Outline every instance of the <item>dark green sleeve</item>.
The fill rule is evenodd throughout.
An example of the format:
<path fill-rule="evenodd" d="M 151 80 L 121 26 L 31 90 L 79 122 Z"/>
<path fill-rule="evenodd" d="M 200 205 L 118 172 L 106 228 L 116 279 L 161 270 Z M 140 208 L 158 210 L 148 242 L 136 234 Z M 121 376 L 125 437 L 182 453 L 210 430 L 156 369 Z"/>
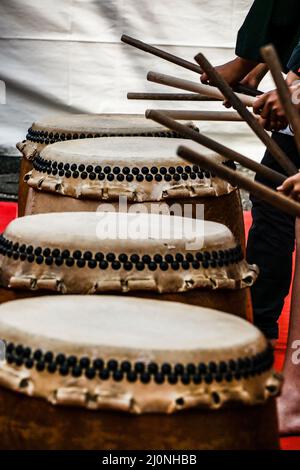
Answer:
<path fill-rule="evenodd" d="M 259 53 L 260 47 L 268 42 L 269 32 L 269 25 L 272 17 L 272 13 L 274 4 L 274 0 L 255 0 L 243 24 L 238 33 L 236 48 L 236 55 L 243 58 L 259 62 L 261 61 L 260 52 Z"/>
<path fill-rule="evenodd" d="M 300 36 L 300 0 L 255 0 L 238 34 L 236 49 L 236 54 L 240 57 L 257 62 L 263 62 L 260 53 L 260 48 L 267 44 L 272 43 L 276 48 L 286 72 L 287 63 Z"/>
<path fill-rule="evenodd" d="M 293 72 L 300 76 L 300 40 L 299 42 L 295 49 L 294 50 L 290 60 L 288 64 L 288 69 Z"/>

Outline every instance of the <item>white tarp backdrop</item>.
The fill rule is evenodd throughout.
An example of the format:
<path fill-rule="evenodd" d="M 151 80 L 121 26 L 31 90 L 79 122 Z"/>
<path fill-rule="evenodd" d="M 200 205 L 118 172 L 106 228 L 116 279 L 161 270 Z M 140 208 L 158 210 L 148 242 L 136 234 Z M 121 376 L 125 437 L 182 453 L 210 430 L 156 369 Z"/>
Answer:
<path fill-rule="evenodd" d="M 237 31 L 253 0 L 128 0 L 0 0 L 0 79 L 6 83 L 6 105 L 0 100 L 0 154 L 17 154 L 14 143 L 24 139 L 27 129 L 33 121 L 46 115 L 61 112 L 83 112 L 92 113 L 111 112 L 122 113 L 126 112 L 143 113 L 147 107 L 194 109 L 220 109 L 220 104 L 152 102 L 127 101 L 126 96 L 127 91 L 176 91 L 146 82 L 146 71 L 155 70 L 193 80 L 199 80 L 195 74 L 120 43 L 120 36 L 124 33 L 164 48 L 189 60 L 201 49 L 213 63 L 219 64 L 233 57 Z M 201 129 L 211 135 L 256 158 L 260 158 L 263 149 L 244 123 L 201 123 Z"/>

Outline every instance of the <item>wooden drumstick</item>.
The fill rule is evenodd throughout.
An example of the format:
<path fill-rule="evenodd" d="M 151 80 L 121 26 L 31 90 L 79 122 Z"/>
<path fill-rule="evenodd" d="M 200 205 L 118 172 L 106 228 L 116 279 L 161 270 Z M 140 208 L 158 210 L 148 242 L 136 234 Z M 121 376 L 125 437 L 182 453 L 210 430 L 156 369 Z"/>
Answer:
<path fill-rule="evenodd" d="M 239 163 L 243 166 L 266 178 L 272 182 L 277 186 L 281 185 L 285 181 L 286 177 L 278 172 L 267 167 L 231 149 L 196 131 L 191 128 L 176 121 L 168 116 L 163 112 L 152 110 L 148 110 L 146 113 L 146 118 L 154 121 L 176 132 L 184 137 L 192 140 L 229 159 Z"/>
<path fill-rule="evenodd" d="M 121 41 L 138 49 L 151 54 L 165 60 L 175 64 L 198 74 L 202 74 L 202 69 L 194 63 L 181 58 L 158 48 L 150 45 L 146 43 L 131 37 L 123 34 L 121 38 Z M 251 96 L 257 96 L 262 94 L 262 92 L 243 85 L 239 83 L 236 87 L 236 91 Z"/>
<path fill-rule="evenodd" d="M 288 87 L 283 77 L 282 72 L 282 67 L 277 53 L 275 49 L 272 45 L 268 45 L 261 49 L 261 53 L 271 72 L 273 79 L 275 83 L 280 100 L 285 112 L 287 118 L 294 132 L 296 144 L 299 152 L 300 152 L 300 117 L 299 113 L 297 109 L 292 102 L 291 95 Z"/>
<path fill-rule="evenodd" d="M 207 157 L 184 146 L 180 146 L 178 149 L 177 154 L 181 157 L 210 171 L 219 177 L 227 181 L 234 186 L 239 187 L 249 192 L 259 199 L 261 199 L 270 204 L 279 210 L 283 211 L 293 217 L 300 217 L 300 204 L 284 195 L 279 193 L 263 185 L 248 178 L 240 173 L 214 161 Z"/>
<path fill-rule="evenodd" d="M 164 114 L 174 119 L 183 120 L 190 121 L 188 120 L 207 121 L 229 121 L 233 122 L 238 121 L 238 122 L 243 121 L 239 114 L 235 112 L 219 111 L 200 111 L 178 110 L 163 110 Z"/>
<path fill-rule="evenodd" d="M 292 175 L 298 172 L 296 167 L 277 144 L 264 129 L 260 124 L 255 117 L 246 107 L 238 95 L 234 93 L 234 92 L 230 86 L 226 81 L 216 70 L 203 54 L 199 54 L 194 58 L 201 66 L 211 81 L 216 84 L 219 89 L 233 107 L 247 123 L 249 126 L 260 139 L 265 144 L 269 151 L 279 164 L 287 173 L 288 175 Z"/>
<path fill-rule="evenodd" d="M 147 75 L 147 79 L 148 81 L 164 85 L 197 93 L 221 100 L 225 99 L 223 94 L 216 88 L 208 85 L 205 85 L 195 82 L 178 78 L 176 77 L 150 71 Z M 255 101 L 255 98 L 247 96 L 242 94 L 238 94 L 239 97 L 244 104 L 251 107 Z"/>
<path fill-rule="evenodd" d="M 127 99 L 132 100 L 136 100 L 169 101 L 200 101 L 211 102 L 220 101 L 219 99 L 213 98 L 198 94 L 194 93 L 188 93 L 184 94 L 176 93 L 143 93 L 129 92 L 127 95 Z"/>

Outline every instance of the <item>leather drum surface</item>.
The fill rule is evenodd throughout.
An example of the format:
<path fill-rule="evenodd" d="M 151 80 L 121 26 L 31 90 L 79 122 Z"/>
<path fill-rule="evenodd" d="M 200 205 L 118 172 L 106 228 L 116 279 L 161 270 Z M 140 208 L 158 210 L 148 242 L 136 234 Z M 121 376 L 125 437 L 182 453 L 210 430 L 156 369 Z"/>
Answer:
<path fill-rule="evenodd" d="M 239 318 L 213 310 L 168 302 L 112 296 L 94 297 L 73 295 L 62 297 L 54 296 L 8 302 L 0 306 L 0 329 L 7 346 L 6 361 L 0 363 L 0 427 L 4 436 L 0 443 L 3 448 L 110 448 L 115 449 L 148 448 L 149 441 L 154 448 L 220 449 L 229 448 L 276 448 L 278 444 L 277 418 L 274 400 L 281 388 L 281 377 L 273 372 L 273 352 L 263 335 L 253 326 Z M 121 425 L 126 426 L 126 433 L 119 433 Z"/>
<path fill-rule="evenodd" d="M 1 238 L 0 261 L 0 280 L 2 286 L 11 289 L 43 292 L 48 291 L 65 294 L 102 294 L 109 291 L 118 294 L 138 293 L 137 295 L 163 295 L 169 300 L 180 298 L 182 302 L 197 303 L 233 313 L 251 319 L 251 307 L 248 302 L 249 288 L 257 279 L 257 268 L 246 263 L 242 249 L 227 227 L 213 222 L 154 214 L 146 214 L 74 212 L 69 213 L 41 214 L 17 219 L 10 223 Z"/>

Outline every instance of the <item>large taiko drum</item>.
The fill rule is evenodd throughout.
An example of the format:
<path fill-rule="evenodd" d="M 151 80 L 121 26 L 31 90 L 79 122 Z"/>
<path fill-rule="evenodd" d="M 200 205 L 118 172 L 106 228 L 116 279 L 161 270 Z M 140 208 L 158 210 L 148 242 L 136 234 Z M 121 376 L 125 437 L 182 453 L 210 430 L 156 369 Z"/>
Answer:
<path fill-rule="evenodd" d="M 81 211 L 96 211 L 102 203 L 108 203 L 118 208 L 120 197 L 126 197 L 129 206 L 143 203 L 145 207 L 159 206 L 169 213 L 174 207 L 177 215 L 186 214 L 193 217 L 219 222 L 229 227 L 237 239 L 244 245 L 244 228 L 242 208 L 239 191 L 228 183 L 196 165 L 192 165 L 178 157 L 176 153 L 178 146 L 185 142 L 180 139 L 140 138 L 116 138 L 89 139 L 73 142 L 62 142 L 46 147 L 33 161 L 34 169 L 25 176 L 30 189 L 26 207 L 26 215 L 50 212 Z M 226 162 L 225 158 L 203 149 L 211 158 L 219 162 Z M 191 142 L 190 146 L 199 151 L 199 145 Z"/>
<path fill-rule="evenodd" d="M 74 212 L 68 213 L 43 214 L 19 218 L 10 223 L 0 240 L 0 282 L 3 287 L 27 293 L 51 291 L 66 294 L 102 294 L 108 292 L 125 295 L 132 293 L 136 295 L 177 301 L 210 307 L 229 312 L 251 320 L 252 312 L 248 288 L 255 282 L 257 275 L 256 267 L 247 265 L 241 247 L 235 240 L 229 229 L 220 224 L 187 218 L 150 214 Z M 8 294 L 11 299 L 14 294 Z"/>
<path fill-rule="evenodd" d="M 201 449 L 278 449 L 278 434 L 275 398 L 280 391 L 281 379 L 272 370 L 273 354 L 264 337 L 255 327 L 239 318 L 212 310 L 169 302 L 111 296 L 97 297 L 68 296 L 64 297 L 53 296 L 8 302 L 0 306 L 0 324 L 1 336 L 7 343 L 6 361 L 0 363 L 0 448 L 5 449 L 111 449 L 115 450 L 182 449 L 188 450 Z"/>
<path fill-rule="evenodd" d="M 56 142 L 73 140 L 91 138 L 123 136 L 164 137 L 178 137 L 176 133 L 153 122 L 146 119 L 143 115 L 125 114 L 60 114 L 46 117 L 32 124 L 26 136 L 26 140 L 17 144 L 17 147 L 23 155 L 21 166 L 19 186 L 19 216 L 23 216 L 24 214 L 28 190 L 28 186 L 24 184 L 24 175 L 32 169 L 32 161 L 36 155 L 38 155 L 45 146 Z M 188 125 L 194 127 L 192 123 Z"/>

